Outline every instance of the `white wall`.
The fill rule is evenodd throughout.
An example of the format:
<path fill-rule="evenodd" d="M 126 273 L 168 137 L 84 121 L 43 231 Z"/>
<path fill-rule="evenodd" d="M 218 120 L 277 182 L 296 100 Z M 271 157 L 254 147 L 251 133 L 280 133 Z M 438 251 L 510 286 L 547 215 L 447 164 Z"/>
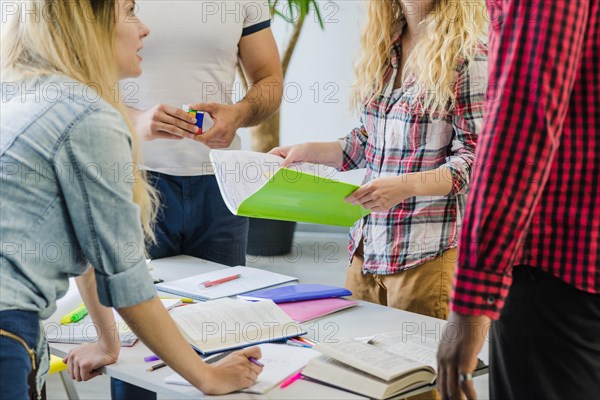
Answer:
<path fill-rule="evenodd" d="M 364 0 L 337 0 L 333 1 L 319 0 L 321 14 L 326 28 L 322 30 L 312 14 L 306 22 L 291 62 L 286 79 L 282 109 L 281 145 L 301 143 L 307 141 L 324 141 L 333 140 L 346 134 L 358 124 L 358 117 L 351 113 L 349 107 L 349 93 L 353 78 L 353 64 L 359 48 L 360 31 L 364 18 Z M 273 30 L 281 52 L 291 33 L 291 26 L 277 16 L 273 23 Z M 244 149 L 249 149 L 249 139 L 246 132 L 241 132 Z"/>

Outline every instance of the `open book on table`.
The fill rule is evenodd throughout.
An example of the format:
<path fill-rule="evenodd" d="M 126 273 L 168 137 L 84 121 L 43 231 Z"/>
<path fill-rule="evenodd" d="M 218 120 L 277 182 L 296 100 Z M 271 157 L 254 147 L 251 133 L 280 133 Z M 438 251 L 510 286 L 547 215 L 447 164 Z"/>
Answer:
<path fill-rule="evenodd" d="M 436 375 L 435 343 L 419 343 L 415 340 L 407 340 L 408 335 L 402 332 L 395 332 L 376 336 L 367 343 L 353 339 L 341 339 L 334 343 L 319 343 L 313 349 L 320 352 L 324 355 L 310 361 L 303 371 L 303 375 L 346 390 L 377 399 L 385 399 L 410 390 L 433 383 Z"/>
<path fill-rule="evenodd" d="M 209 155 L 213 163 L 218 184 L 225 203 L 233 214 L 251 217 L 342 226 L 352 226 L 355 221 L 369 214 L 364 208 L 344 202 L 344 198 L 360 187 L 334 178 L 336 169 L 327 166 L 307 163 L 297 163 L 283 169 L 283 158 L 274 155 L 247 151 L 212 150 Z"/>
<path fill-rule="evenodd" d="M 306 334 L 304 330 L 273 302 L 269 300 L 254 302 L 224 298 L 204 303 L 197 303 L 173 310 L 171 314 L 183 336 L 195 349 L 204 355 L 240 348 L 262 343 L 277 341 Z"/>
<path fill-rule="evenodd" d="M 343 389 L 378 399 L 384 399 L 409 392 L 431 384 L 435 381 L 437 366 L 436 356 L 438 343 L 434 338 L 406 331 L 395 331 L 376 335 L 365 340 L 353 339 L 341 339 L 334 343 L 319 343 L 313 348 L 324 355 L 311 360 L 301 373 L 306 376 Z M 481 358 L 474 375 L 480 374 L 488 368 Z M 483 358 L 487 350 L 485 346 L 479 356 Z"/>

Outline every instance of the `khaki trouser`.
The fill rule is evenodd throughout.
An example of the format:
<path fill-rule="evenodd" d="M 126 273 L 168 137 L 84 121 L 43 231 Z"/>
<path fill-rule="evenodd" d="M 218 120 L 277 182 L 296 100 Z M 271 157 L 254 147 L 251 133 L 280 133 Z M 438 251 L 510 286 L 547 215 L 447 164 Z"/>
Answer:
<path fill-rule="evenodd" d="M 347 271 L 346 286 L 353 294 L 354 298 L 416 313 L 441 319 L 447 319 L 449 312 L 449 300 L 452 281 L 457 259 L 457 252 L 455 248 L 447 251 L 440 256 L 416 267 L 391 275 L 362 274 L 362 268 L 364 261 L 362 242 L 354 255 L 350 266 Z M 439 399 L 440 395 L 436 390 L 409 398 L 412 400 Z"/>

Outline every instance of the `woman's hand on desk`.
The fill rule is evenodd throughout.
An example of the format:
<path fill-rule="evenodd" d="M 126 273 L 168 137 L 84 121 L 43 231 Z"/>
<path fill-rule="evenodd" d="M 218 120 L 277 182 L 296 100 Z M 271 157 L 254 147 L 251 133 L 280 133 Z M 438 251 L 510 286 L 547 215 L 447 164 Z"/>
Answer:
<path fill-rule="evenodd" d="M 256 381 L 259 375 L 262 371 L 262 367 L 250 361 L 249 358 L 251 357 L 257 360 L 261 358 L 261 352 L 259 347 L 251 347 L 236 352 L 209 366 L 209 375 L 202 380 L 206 382 L 200 390 L 206 394 L 218 395 L 232 392 L 252 386 Z"/>
<path fill-rule="evenodd" d="M 67 364 L 69 373 L 72 379 L 79 381 L 86 381 L 102 374 L 98 370 L 106 365 L 111 364 L 116 362 L 119 354 L 120 344 L 116 346 L 107 346 L 99 342 L 94 343 L 89 343 L 81 345 L 69 352 L 63 361 Z"/>

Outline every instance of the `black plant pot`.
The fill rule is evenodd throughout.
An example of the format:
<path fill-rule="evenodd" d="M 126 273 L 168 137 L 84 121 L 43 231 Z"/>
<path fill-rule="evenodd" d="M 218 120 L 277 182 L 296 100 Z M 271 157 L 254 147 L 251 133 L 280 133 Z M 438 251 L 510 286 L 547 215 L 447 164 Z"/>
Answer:
<path fill-rule="evenodd" d="M 292 248 L 294 233 L 296 226 L 296 222 L 283 221 L 253 218 L 249 218 L 250 222 L 249 227 L 248 244 L 246 253 L 250 255 L 259 256 L 279 256 L 291 253 Z"/>

